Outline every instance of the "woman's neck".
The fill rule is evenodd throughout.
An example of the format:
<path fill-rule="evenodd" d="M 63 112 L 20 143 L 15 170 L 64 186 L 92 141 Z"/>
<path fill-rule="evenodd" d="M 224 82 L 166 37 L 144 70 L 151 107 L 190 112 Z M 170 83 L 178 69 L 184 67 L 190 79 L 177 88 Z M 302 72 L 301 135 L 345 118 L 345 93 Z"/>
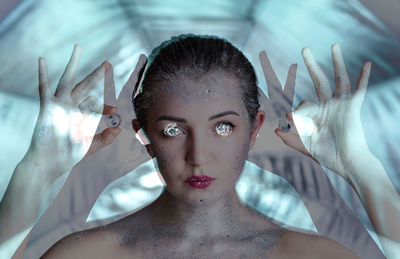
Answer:
<path fill-rule="evenodd" d="M 175 235 L 184 236 L 190 238 L 197 238 L 215 236 L 228 236 L 234 232 L 248 217 L 250 213 L 246 207 L 241 204 L 234 189 L 230 194 L 210 204 L 191 204 L 177 199 L 166 191 L 152 204 L 148 208 L 147 212 L 149 223 Z"/>

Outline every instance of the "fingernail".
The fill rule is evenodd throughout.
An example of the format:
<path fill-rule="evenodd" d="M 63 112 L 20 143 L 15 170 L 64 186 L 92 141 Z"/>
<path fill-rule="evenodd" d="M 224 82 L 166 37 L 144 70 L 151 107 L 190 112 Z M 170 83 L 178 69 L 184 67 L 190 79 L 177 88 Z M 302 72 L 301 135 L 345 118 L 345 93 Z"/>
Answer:
<path fill-rule="evenodd" d="M 74 50 L 81 50 L 82 48 L 77 42 L 74 46 Z"/>
<path fill-rule="evenodd" d="M 334 43 L 331 48 L 332 50 L 336 52 L 340 51 L 340 48 L 338 43 Z"/>
<path fill-rule="evenodd" d="M 111 69 L 111 65 L 108 61 L 104 61 L 103 64 L 104 64 L 105 72 L 106 73 Z"/>
<path fill-rule="evenodd" d="M 140 54 L 139 58 L 140 59 L 138 60 L 143 59 L 147 60 L 147 56 L 144 54 Z"/>
<path fill-rule="evenodd" d="M 308 56 L 310 53 L 310 51 L 308 47 L 304 47 L 302 50 L 302 55 L 304 56 Z"/>
<path fill-rule="evenodd" d="M 261 51 L 259 54 L 259 58 L 266 56 L 267 56 L 266 51 Z"/>
<path fill-rule="evenodd" d="M 364 70 L 370 71 L 372 63 L 373 62 L 369 61 L 367 62 L 366 62 L 364 66 Z"/>

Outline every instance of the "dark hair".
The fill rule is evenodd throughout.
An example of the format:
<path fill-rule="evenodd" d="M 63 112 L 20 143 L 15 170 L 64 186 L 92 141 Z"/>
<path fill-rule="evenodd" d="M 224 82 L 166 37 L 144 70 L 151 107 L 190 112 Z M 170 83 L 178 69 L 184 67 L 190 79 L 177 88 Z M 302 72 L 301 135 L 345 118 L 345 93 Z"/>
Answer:
<path fill-rule="evenodd" d="M 213 36 L 208 36 L 188 34 L 184 34 L 164 42 L 158 47 L 153 50 L 148 59 L 148 67 L 144 76 L 139 94 L 134 98 L 134 109 L 140 125 L 146 132 L 147 126 L 146 116 L 149 108 L 154 100 L 152 98 L 155 87 L 158 83 L 166 82 L 184 77 L 198 78 L 210 72 L 217 71 L 224 71 L 229 73 L 235 75 L 239 82 L 242 93 L 242 101 L 245 105 L 249 114 L 250 124 L 254 125 L 256 114 L 259 108 L 259 95 L 256 75 L 253 67 L 243 53 L 226 40 Z M 133 96 L 137 93 L 135 89 Z"/>

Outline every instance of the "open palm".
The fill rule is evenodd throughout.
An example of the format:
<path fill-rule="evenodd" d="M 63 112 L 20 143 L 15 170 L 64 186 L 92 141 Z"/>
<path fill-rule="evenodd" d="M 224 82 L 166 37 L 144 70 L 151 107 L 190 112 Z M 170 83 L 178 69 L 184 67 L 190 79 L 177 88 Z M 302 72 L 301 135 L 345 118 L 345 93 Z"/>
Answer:
<path fill-rule="evenodd" d="M 101 137 L 105 132 L 102 132 L 95 137 L 95 131 L 100 120 L 101 114 L 110 114 L 116 110 L 115 107 L 105 105 L 94 97 L 89 95 L 91 91 L 99 80 L 103 78 L 109 64 L 105 62 L 96 69 L 81 82 L 74 86 L 74 81 L 78 67 L 82 50 L 80 46 L 76 45 L 70 60 L 58 84 L 55 94 L 53 96 L 47 69 L 47 65 L 44 58 L 39 58 L 39 80 L 40 110 L 38 119 L 35 126 L 31 143 L 25 158 L 32 161 L 35 165 L 53 173 L 49 176 L 53 180 L 65 172 L 69 170 L 83 158 L 88 151 L 94 139 Z M 114 130 L 110 134 L 117 134 Z"/>
<path fill-rule="evenodd" d="M 360 153 L 365 152 L 368 150 L 361 122 L 360 113 L 368 82 L 371 64 L 370 62 L 365 63 L 362 69 L 360 77 L 353 93 L 351 91 L 350 82 L 339 46 L 336 44 L 332 46 L 332 55 L 335 71 L 335 91 L 333 94 L 328 80 L 315 60 L 308 48 L 303 49 L 303 57 L 308 70 L 315 86 L 320 103 L 319 105 L 308 101 L 303 101 L 288 118 L 293 119 L 303 144 L 312 157 L 326 167 L 338 173 L 347 180 L 347 177 L 345 168 L 350 165 L 352 160 L 356 157 L 360 157 Z M 297 137 L 281 131 L 278 134 L 284 142 L 290 144 L 292 139 Z"/>

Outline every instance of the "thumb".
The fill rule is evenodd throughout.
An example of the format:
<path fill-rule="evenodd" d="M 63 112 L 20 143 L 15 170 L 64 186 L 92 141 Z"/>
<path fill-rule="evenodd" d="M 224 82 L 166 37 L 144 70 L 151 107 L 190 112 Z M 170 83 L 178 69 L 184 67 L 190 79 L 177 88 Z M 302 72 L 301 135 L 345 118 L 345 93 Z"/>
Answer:
<path fill-rule="evenodd" d="M 120 134 L 121 130 L 120 128 L 108 128 L 104 130 L 101 133 L 94 136 L 91 146 L 88 151 L 86 155 L 87 156 L 92 154 L 96 152 L 106 146 L 111 144 L 119 134 Z"/>
<path fill-rule="evenodd" d="M 311 157 L 311 155 L 307 150 L 302 141 L 301 138 L 298 133 L 294 123 L 293 121 L 292 114 L 288 112 L 287 117 L 290 121 L 291 128 L 289 131 L 285 131 L 279 128 L 275 128 L 274 132 L 286 145 L 306 155 Z"/>

